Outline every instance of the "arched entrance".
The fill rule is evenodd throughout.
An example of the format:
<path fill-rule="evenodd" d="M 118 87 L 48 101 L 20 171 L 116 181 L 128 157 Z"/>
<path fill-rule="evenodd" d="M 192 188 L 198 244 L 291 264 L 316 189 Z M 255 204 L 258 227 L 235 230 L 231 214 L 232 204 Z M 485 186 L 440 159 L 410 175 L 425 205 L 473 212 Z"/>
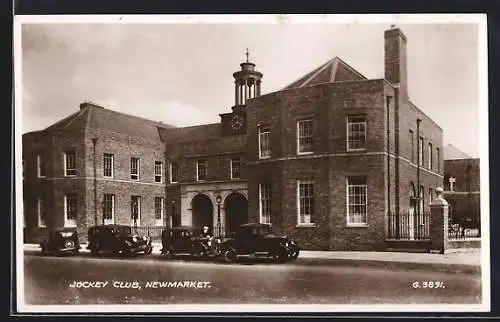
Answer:
<path fill-rule="evenodd" d="M 194 227 L 198 227 L 207 226 L 213 230 L 213 204 L 209 197 L 203 194 L 198 194 L 193 198 L 191 203 L 192 213 L 192 222 Z"/>
<path fill-rule="evenodd" d="M 232 192 L 225 200 L 225 229 L 226 233 L 234 232 L 236 228 L 240 225 L 248 222 L 248 202 L 245 196 L 237 192 Z"/>

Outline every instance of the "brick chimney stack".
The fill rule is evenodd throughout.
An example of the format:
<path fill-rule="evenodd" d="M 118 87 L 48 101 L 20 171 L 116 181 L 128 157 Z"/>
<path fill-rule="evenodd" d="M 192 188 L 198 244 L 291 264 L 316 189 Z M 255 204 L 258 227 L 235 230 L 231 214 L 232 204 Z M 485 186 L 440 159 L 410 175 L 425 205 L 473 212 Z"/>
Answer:
<path fill-rule="evenodd" d="M 391 29 L 386 30 L 384 34 L 385 42 L 385 78 L 391 83 L 399 88 L 399 93 L 402 99 L 408 99 L 407 70 L 407 39 L 402 30 L 394 25 L 391 25 Z"/>

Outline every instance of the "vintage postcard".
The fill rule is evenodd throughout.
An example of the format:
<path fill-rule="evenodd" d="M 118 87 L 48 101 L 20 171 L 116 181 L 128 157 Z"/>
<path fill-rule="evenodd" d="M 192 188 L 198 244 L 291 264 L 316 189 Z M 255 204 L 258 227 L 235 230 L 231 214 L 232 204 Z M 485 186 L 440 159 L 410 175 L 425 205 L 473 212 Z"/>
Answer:
<path fill-rule="evenodd" d="M 16 232 L 16 312 L 23 313 L 157 312 L 161 313 L 288 312 L 484 312 L 490 310 L 488 153 L 487 44 L 485 15 L 418 15 L 372 15 L 26 16 L 15 16 L 15 113 L 16 211 L 12 227 Z"/>

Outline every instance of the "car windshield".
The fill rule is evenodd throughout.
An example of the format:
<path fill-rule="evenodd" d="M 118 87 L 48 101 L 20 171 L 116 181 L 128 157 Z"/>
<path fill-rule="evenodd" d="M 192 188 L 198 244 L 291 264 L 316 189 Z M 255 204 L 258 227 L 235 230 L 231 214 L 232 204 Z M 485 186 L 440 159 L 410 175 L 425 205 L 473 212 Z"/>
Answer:
<path fill-rule="evenodd" d="M 252 230 L 251 229 L 253 235 L 260 236 L 265 236 L 271 234 L 272 234 L 272 230 L 271 230 L 270 226 L 263 226 L 259 227 L 253 227 Z"/>

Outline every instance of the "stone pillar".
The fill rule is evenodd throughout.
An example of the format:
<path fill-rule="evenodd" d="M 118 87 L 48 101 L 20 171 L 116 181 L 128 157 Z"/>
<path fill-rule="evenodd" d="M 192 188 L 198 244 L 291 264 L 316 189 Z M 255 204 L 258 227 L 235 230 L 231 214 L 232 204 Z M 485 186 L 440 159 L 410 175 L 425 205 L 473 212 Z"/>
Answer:
<path fill-rule="evenodd" d="M 444 254 L 448 246 L 448 207 L 449 209 L 448 203 L 443 196 L 443 188 L 439 187 L 436 190 L 436 197 L 433 201 L 430 206 L 431 210 L 430 222 L 429 227 L 429 233 L 431 245 L 430 246 L 430 252 Z"/>

